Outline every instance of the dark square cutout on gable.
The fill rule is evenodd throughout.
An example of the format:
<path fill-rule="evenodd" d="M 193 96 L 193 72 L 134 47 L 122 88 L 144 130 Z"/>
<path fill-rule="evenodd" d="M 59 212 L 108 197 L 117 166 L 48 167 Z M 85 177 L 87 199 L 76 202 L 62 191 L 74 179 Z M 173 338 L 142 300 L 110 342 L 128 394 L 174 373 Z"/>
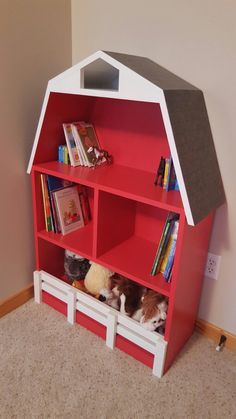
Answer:
<path fill-rule="evenodd" d="M 81 69 L 81 88 L 89 89 L 119 91 L 119 70 L 109 64 L 102 59 L 98 59 Z"/>

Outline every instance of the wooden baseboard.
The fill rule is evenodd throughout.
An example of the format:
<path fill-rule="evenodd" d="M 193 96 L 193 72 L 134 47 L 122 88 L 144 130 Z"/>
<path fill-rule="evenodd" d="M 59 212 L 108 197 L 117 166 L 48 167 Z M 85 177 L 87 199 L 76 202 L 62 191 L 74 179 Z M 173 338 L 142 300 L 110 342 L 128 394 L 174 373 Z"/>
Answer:
<path fill-rule="evenodd" d="M 225 335 L 227 339 L 226 338 L 225 346 L 231 350 L 236 352 L 236 336 L 206 321 L 198 318 L 195 325 L 196 331 L 213 340 L 218 343 L 221 335 Z"/>
<path fill-rule="evenodd" d="M 0 302 L 0 318 L 7 314 L 26 302 L 33 297 L 34 293 L 33 284 L 31 284 L 18 293 L 12 296 L 5 300 L 1 301 Z"/>

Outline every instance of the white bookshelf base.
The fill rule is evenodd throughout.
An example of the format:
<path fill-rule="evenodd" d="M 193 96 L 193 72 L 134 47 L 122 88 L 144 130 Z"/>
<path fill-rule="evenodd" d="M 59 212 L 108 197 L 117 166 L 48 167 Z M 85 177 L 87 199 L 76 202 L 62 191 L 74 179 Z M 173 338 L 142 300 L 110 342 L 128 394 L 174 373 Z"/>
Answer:
<path fill-rule="evenodd" d="M 34 288 L 35 302 L 42 303 L 42 290 L 67 304 L 67 319 L 70 324 L 75 324 L 76 309 L 106 327 L 106 345 L 113 350 L 115 343 L 115 338 L 116 334 L 120 335 L 154 355 L 153 368 L 152 373 L 159 378 L 163 375 L 164 366 L 167 344 L 162 335 L 155 332 L 151 332 L 146 330 L 134 320 L 121 314 L 120 312 L 73 287 L 59 279 L 44 271 L 34 271 Z"/>

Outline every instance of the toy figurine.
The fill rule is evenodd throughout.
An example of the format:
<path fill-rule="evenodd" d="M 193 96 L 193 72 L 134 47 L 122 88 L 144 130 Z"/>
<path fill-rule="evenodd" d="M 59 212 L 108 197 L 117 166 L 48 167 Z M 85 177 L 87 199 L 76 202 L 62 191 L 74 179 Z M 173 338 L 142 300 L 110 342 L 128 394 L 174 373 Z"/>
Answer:
<path fill-rule="evenodd" d="M 92 146 L 88 148 L 88 153 L 93 153 L 94 157 L 92 159 L 92 163 L 94 166 L 99 165 L 104 163 L 111 164 L 113 160 L 111 155 L 108 152 L 108 151 L 101 149 L 96 148 L 98 147 Z"/>

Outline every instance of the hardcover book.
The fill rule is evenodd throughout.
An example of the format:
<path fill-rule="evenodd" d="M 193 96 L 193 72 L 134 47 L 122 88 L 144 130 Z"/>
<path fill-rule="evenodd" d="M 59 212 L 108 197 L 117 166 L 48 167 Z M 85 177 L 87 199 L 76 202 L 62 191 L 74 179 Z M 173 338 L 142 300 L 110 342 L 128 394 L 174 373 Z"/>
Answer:
<path fill-rule="evenodd" d="M 75 141 L 76 141 L 77 148 L 80 148 L 80 153 L 83 157 L 84 165 L 90 167 L 94 166 L 93 159 L 94 161 L 95 156 L 94 152 L 88 152 L 89 148 L 91 147 L 95 147 L 99 149 L 100 149 L 100 145 L 93 126 L 91 123 L 87 123 L 82 121 L 78 122 L 74 122 L 72 125 L 72 129 Z"/>
<path fill-rule="evenodd" d="M 70 161 L 71 165 L 75 167 L 76 166 L 80 165 L 80 160 L 78 151 L 76 145 L 72 130 L 72 124 L 70 123 L 63 123 L 63 128 L 67 145 Z"/>
<path fill-rule="evenodd" d="M 58 216 L 57 209 L 55 205 L 54 197 L 53 192 L 57 190 L 65 188 L 74 184 L 70 181 L 65 180 L 51 175 L 47 175 L 46 180 L 47 178 L 47 186 L 50 202 L 51 211 L 54 224 L 54 231 L 57 233 L 61 233 L 60 222 Z"/>
<path fill-rule="evenodd" d="M 53 192 L 54 200 L 59 220 L 60 224 L 61 232 L 64 236 L 65 235 L 82 227 L 84 227 L 84 221 L 78 191 L 77 186 L 72 186 L 67 188 L 61 189 Z"/>

